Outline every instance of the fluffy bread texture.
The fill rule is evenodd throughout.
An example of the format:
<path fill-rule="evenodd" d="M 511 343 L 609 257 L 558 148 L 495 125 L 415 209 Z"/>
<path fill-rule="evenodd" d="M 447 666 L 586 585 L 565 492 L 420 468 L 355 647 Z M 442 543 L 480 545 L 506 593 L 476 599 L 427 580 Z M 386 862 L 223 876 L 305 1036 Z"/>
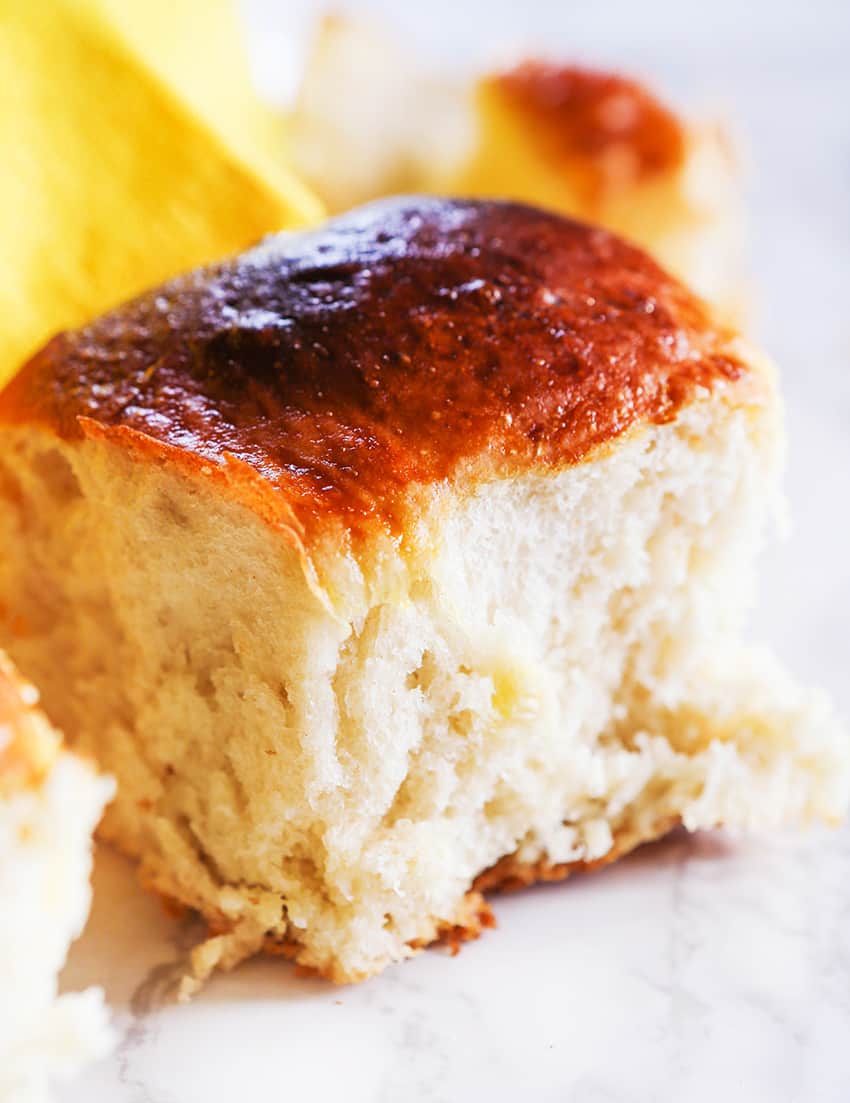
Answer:
<path fill-rule="evenodd" d="M 57 977 L 70 945 L 82 929 L 89 910 L 92 832 L 113 789 L 111 782 L 97 775 L 92 766 L 61 746 L 61 740 L 37 706 L 37 691 L 18 676 L 8 659 L 0 652 L 0 932 L 0 1096 L 7 1103 L 44 1103 L 52 1083 L 67 1079 L 87 1062 L 107 1054 L 113 1041 L 100 989 L 57 996 Z"/>
<path fill-rule="evenodd" d="M 69 734 L 120 781 L 103 830 L 139 861 L 147 884 L 207 916 L 212 936 L 194 955 L 197 977 L 266 946 L 340 982 L 365 979 L 443 935 L 475 934 L 488 919 L 480 891 L 554 876 L 609 860 L 673 827 L 771 829 L 842 817 L 850 788 L 849 742 L 822 694 L 796 687 L 771 659 L 737 642 L 760 542 L 777 500 L 782 420 L 772 370 L 759 355 L 711 324 L 699 304 L 639 253 L 607 235 L 514 205 L 410 201 L 375 206 L 311 234 L 278 237 L 245 258 L 162 289 L 84 332 L 55 341 L 0 397 L 0 540 L 10 551 L 0 565 L 0 632 Z"/>
<path fill-rule="evenodd" d="M 297 167 L 334 213 L 380 196 L 406 191 L 524 201 L 601 225 L 634 241 L 711 302 L 730 321 L 741 317 L 746 299 L 742 245 L 742 216 L 735 159 L 729 138 L 719 124 L 681 119 L 637 81 L 611 72 L 533 61 L 482 76 L 471 85 L 431 76 L 423 62 L 379 26 L 332 17 L 323 21 L 315 38 L 291 118 L 292 151 Z"/>

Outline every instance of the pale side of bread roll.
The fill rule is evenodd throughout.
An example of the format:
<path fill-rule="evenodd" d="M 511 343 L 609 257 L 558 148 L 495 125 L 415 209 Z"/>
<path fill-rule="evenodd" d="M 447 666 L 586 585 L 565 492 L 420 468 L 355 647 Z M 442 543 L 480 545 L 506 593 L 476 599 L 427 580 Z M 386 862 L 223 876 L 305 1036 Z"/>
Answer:
<path fill-rule="evenodd" d="M 276 236 L 249 254 L 167 284 L 79 332 L 58 336 L 0 394 L 0 637 L 38 681 L 52 714 L 120 783 L 104 832 L 139 861 L 147 883 L 208 917 L 212 937 L 194 956 L 198 976 L 267 946 L 339 982 L 368 978 L 437 938 L 473 935 L 490 919 L 481 891 L 596 866 L 677 825 L 771 830 L 844 815 L 850 782 L 847 737 L 821 694 L 796 687 L 772 660 L 738 642 L 757 551 L 777 502 L 783 433 L 774 372 L 760 355 L 713 321 L 703 305 L 641 252 L 606 232 L 517 204 L 410 198 L 371 204 L 314 231 Z"/>
<path fill-rule="evenodd" d="M 105 1054 L 111 1048 L 112 1036 L 100 989 L 57 996 L 57 977 L 70 945 L 82 929 L 89 910 L 92 832 L 113 789 L 112 783 L 97 775 L 92 766 L 61 746 L 61 739 L 38 707 L 37 691 L 20 677 L 8 659 L 0 653 L 0 967 L 0 1099 L 14 1103 L 42 1103 L 49 1098 L 50 1085 L 68 1078 L 87 1062 Z"/>

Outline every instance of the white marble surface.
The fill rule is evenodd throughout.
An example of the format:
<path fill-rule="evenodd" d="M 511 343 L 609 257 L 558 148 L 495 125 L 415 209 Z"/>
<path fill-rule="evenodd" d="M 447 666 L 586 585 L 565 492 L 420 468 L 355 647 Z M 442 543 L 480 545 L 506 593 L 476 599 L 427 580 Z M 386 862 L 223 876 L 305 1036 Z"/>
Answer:
<path fill-rule="evenodd" d="M 498 901 L 499 928 L 454 958 L 433 951 L 358 988 L 340 990 L 298 976 L 283 962 L 257 961 L 214 981 L 191 1007 L 159 1007 L 161 969 L 193 933 L 163 916 L 156 902 L 136 888 L 128 864 L 106 852 L 98 857 L 95 913 L 65 972 L 65 984 L 75 986 L 104 979 L 124 1036 L 116 1054 L 62 1093 L 63 1103 L 225 1103 L 262 1090 L 264 1099 L 380 1103 L 456 1103 L 528 1100 L 537 1103 L 703 1103 L 842 1103 L 850 1097 L 850 830 L 797 837 L 738 840 L 724 836 L 674 837 L 600 874 Z M 827 685 L 850 714 L 850 492 L 850 7 L 845 1 L 676 4 L 655 0 L 576 0 L 570 3 L 441 0 L 415 5 L 371 4 L 412 28 L 423 47 L 452 66 L 492 54 L 517 38 L 568 55 L 611 62 L 646 73 L 682 101 L 725 106 L 748 145 L 754 283 L 761 336 L 782 365 L 791 439 L 789 486 L 796 535 L 766 559 L 756 626 L 802 674 Z M 249 0 L 258 70 L 266 85 L 285 90 L 311 3 Z"/>

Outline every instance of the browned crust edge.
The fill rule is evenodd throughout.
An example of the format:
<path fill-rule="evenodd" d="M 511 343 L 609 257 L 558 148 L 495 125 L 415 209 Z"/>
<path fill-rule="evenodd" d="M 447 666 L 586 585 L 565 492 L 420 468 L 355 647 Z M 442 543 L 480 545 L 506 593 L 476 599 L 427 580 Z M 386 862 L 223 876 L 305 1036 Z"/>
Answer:
<path fill-rule="evenodd" d="M 640 846 L 656 841 L 680 825 L 680 817 L 670 816 L 658 821 L 647 832 L 621 831 L 608 852 L 597 860 L 554 863 L 545 855 L 531 862 L 520 860 L 515 853 L 507 855 L 476 877 L 461 903 L 453 921 L 438 923 L 434 938 L 417 940 L 408 944 L 411 950 L 418 952 L 431 946 L 443 946 L 455 957 L 466 943 L 477 940 L 487 930 L 497 928 L 497 919 L 486 895 L 521 891 L 537 884 L 560 882 L 575 874 L 589 873 L 611 864 Z M 339 978 L 326 970 L 298 964 L 299 944 L 288 939 L 283 942 L 267 938 L 263 948 L 265 953 L 282 956 L 295 962 L 298 975 L 318 976 L 339 984 Z"/>
<path fill-rule="evenodd" d="M 678 816 L 666 816 L 646 830 L 625 829 L 616 834 L 614 844 L 606 854 L 597 859 L 554 863 L 545 854 L 532 862 L 520 860 L 515 853 L 507 855 L 477 876 L 462 899 L 452 920 L 435 923 L 433 936 L 420 938 L 407 944 L 412 955 L 433 946 L 442 946 L 453 956 L 457 955 L 465 943 L 477 940 L 484 932 L 497 926 L 497 918 L 487 897 L 496 894 L 519 891 L 538 884 L 562 881 L 574 874 L 592 872 L 616 861 L 638 847 L 658 840 L 681 824 Z M 338 985 L 357 983 L 370 976 L 342 975 L 331 967 L 323 968 L 302 960 L 304 946 L 299 940 L 288 934 L 284 937 L 265 936 L 259 947 L 263 953 L 292 962 L 297 976 L 321 978 Z M 142 865 L 139 870 L 139 878 L 144 888 L 158 896 L 167 914 L 172 918 L 179 919 L 198 912 L 194 905 L 179 896 L 179 888 L 160 875 L 153 874 Z M 208 939 L 230 934 L 234 927 L 224 916 L 205 914 Z M 240 959 L 220 960 L 216 968 L 228 970 L 239 963 Z M 107 840 L 130 857 L 137 857 L 115 837 Z M 190 996 L 204 982 L 202 977 L 186 990 Z"/>

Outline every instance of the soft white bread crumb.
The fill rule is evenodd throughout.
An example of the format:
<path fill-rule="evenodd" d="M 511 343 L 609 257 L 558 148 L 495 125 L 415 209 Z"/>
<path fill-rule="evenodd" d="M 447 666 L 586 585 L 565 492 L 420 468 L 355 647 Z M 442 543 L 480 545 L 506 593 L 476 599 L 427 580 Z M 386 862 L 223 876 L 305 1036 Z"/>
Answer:
<path fill-rule="evenodd" d="M 0 598 L 28 623 L 27 635 L 2 627 L 16 657 L 35 673 L 57 718 L 121 783 L 104 830 L 141 861 L 144 875 L 158 890 L 205 912 L 217 934 L 196 956 L 198 973 L 232 963 L 270 939 L 287 945 L 297 960 L 341 982 L 363 978 L 408 955 L 457 918 L 474 879 L 508 854 L 525 863 L 594 861 L 652 837 L 673 824 L 771 829 L 844 815 L 850 783 L 849 741 L 822 697 L 796 688 L 774 664 L 734 643 L 751 596 L 755 554 L 774 507 L 781 448 L 778 411 L 767 368 L 751 380 L 685 407 L 671 423 L 640 427 L 581 463 L 562 469 L 430 488 L 405 549 L 378 537 L 358 558 L 333 540 L 313 552 L 322 601 L 294 551 L 273 528 L 206 482 L 167 465 L 147 463 L 106 441 L 63 442 L 34 428 L 7 429 L 0 445 L 0 475 L 11 488 L 0 506 Z"/>
<path fill-rule="evenodd" d="M 87 1062 L 107 1054 L 114 1040 L 100 989 L 57 996 L 57 978 L 70 944 L 82 930 L 90 905 L 91 835 L 113 788 L 112 782 L 97 776 L 93 768 L 70 752 L 59 749 L 42 773 L 14 786 L 0 784 L 0 1050 L 0 1098 L 5 1103 L 42 1103 L 49 1098 L 50 1085 L 68 1078 Z M 26 740 L 32 736 L 50 748 L 57 738 L 35 706 L 36 696 L 28 684 L 16 684 L 21 694 L 20 716 L 0 715 L 0 761 L 15 740 L 21 740 L 20 725 L 27 724 Z M 0 661 L 0 680 L 11 677 L 4 662 Z M 15 752 L 20 758 L 27 747 Z"/>

